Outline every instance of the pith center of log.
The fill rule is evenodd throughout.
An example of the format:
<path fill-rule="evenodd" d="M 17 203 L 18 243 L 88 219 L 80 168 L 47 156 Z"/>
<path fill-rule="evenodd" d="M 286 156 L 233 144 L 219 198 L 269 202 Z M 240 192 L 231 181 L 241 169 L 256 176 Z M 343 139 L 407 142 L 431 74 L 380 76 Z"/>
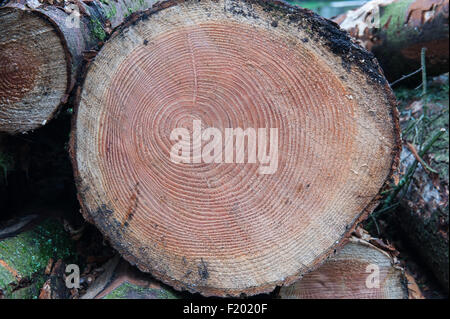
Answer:
<path fill-rule="evenodd" d="M 59 105 L 61 100 L 66 93 L 68 82 L 68 71 L 66 61 L 66 55 L 62 41 L 54 26 L 42 14 L 10 8 L 2 8 L 0 14 L 0 132 L 17 133 L 35 129 L 43 125 L 53 116 L 56 111 L 55 105 Z"/>

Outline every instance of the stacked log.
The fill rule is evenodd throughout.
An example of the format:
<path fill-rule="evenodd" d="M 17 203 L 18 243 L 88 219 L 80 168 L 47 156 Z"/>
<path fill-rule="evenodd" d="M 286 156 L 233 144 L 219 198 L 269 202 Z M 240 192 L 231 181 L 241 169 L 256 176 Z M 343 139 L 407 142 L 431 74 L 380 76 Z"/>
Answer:
<path fill-rule="evenodd" d="M 389 250 L 371 243 L 377 243 L 377 239 L 352 237 L 349 241 L 339 252 L 324 263 L 319 269 L 307 274 L 300 280 L 293 285 L 281 288 L 279 294 L 282 299 L 409 299 L 408 281 L 405 272 L 396 259 Z"/>
<path fill-rule="evenodd" d="M 23 133 L 39 128 L 51 120 L 58 112 L 63 104 L 67 102 L 71 91 L 77 82 L 84 58 L 90 58 L 105 40 L 110 32 L 134 12 L 148 8 L 153 4 L 154 0 L 92 1 L 86 2 L 75 0 L 64 1 L 30 0 L 10 0 L 0 5 L 0 131 L 12 134 Z"/>

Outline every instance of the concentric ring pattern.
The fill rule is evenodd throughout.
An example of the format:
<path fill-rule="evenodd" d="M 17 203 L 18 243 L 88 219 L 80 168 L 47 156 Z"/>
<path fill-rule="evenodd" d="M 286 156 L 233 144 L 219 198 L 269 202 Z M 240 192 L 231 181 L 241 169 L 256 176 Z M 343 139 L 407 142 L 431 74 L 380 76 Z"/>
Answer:
<path fill-rule="evenodd" d="M 154 41 L 150 47 L 144 45 L 128 56 L 112 79 L 105 100 L 105 109 L 99 153 L 102 158 L 102 170 L 109 195 L 117 199 L 115 206 L 119 218 L 127 218 L 132 194 L 139 193 L 137 206 L 130 224 L 138 224 L 143 237 L 157 242 L 162 235 L 167 249 L 196 258 L 203 257 L 204 252 L 194 247 L 203 247 L 213 255 L 237 255 L 251 248 L 254 242 L 259 244 L 258 249 L 272 249 L 281 236 L 291 236 L 287 227 L 296 221 L 303 224 L 310 218 L 308 214 L 325 209 L 327 199 L 316 186 L 327 184 L 328 192 L 339 187 L 339 179 L 323 180 L 328 170 L 348 171 L 348 158 L 351 151 L 353 126 L 349 116 L 352 112 L 352 106 L 342 94 L 326 94 L 327 88 L 339 88 L 339 83 L 316 63 L 311 63 L 314 58 L 306 52 L 296 52 L 295 56 L 280 44 L 254 31 L 242 27 L 206 24 L 198 27 L 179 29 Z M 193 120 L 201 120 L 203 128 L 214 127 L 225 133 L 225 128 L 279 128 L 279 162 L 277 172 L 272 175 L 258 175 L 259 163 L 181 164 L 173 163 L 170 158 L 170 149 L 175 142 L 170 140 L 170 134 L 175 128 L 184 127 L 192 132 Z M 275 229 L 279 235 L 275 238 L 272 233 Z"/>
<path fill-rule="evenodd" d="M 36 75 L 38 69 L 39 61 L 31 53 L 27 47 L 22 44 L 15 45 L 9 44 L 0 46 L 0 103 L 3 104 L 20 101 L 25 94 L 33 88 Z"/>
<path fill-rule="evenodd" d="M 29 12 L 20 9 L 2 8 L 0 14 L 0 131 L 12 133 L 23 132 L 36 128 L 46 123 L 52 116 L 59 105 L 68 85 L 67 67 L 65 51 L 60 36 L 51 23 L 37 13 Z"/>
<path fill-rule="evenodd" d="M 128 260 L 173 286 L 209 294 L 237 294 L 241 291 L 263 291 L 309 269 L 332 249 L 375 195 L 388 173 L 392 159 L 377 160 L 373 154 L 388 154 L 390 145 L 378 136 L 378 130 L 358 119 L 364 111 L 358 104 L 362 96 L 351 91 L 332 68 L 342 68 L 339 62 L 329 61 L 314 48 L 282 29 L 289 24 L 280 21 L 276 29 L 259 16 L 259 20 L 232 18 L 225 14 L 221 6 L 204 8 L 196 3 L 167 9 L 126 29 L 107 43 L 88 71 L 78 111 L 75 150 L 80 196 L 85 212 Z M 227 128 L 278 128 L 278 149 L 277 170 L 272 174 L 260 174 L 261 163 L 228 163 L 218 160 L 212 163 L 176 163 L 171 160 L 170 151 L 175 142 L 169 138 L 175 128 L 187 128 L 192 143 L 193 121 L 201 121 L 202 129 L 213 127 L 222 132 Z M 374 143 L 362 147 L 366 134 Z"/>

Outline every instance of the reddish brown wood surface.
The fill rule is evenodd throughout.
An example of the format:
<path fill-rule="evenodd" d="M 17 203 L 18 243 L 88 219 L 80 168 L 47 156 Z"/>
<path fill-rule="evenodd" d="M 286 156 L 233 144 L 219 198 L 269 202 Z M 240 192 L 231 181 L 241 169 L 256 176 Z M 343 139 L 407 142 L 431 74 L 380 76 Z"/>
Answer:
<path fill-rule="evenodd" d="M 408 287 L 409 284 L 404 271 L 399 265 L 398 261 L 386 251 L 369 243 L 370 238 L 362 239 L 354 237 L 336 254 L 316 270 L 304 276 L 301 280 L 290 286 L 281 288 L 280 297 L 284 299 L 409 299 Z M 416 282 L 411 282 L 412 286 Z"/>
<path fill-rule="evenodd" d="M 215 1 L 169 1 L 157 6 L 132 20 L 112 36 L 89 67 L 79 99 L 71 147 L 76 180 L 84 216 L 94 223 L 127 260 L 174 287 L 208 295 L 227 295 L 254 294 L 273 290 L 276 286 L 290 283 L 325 260 L 349 233 L 356 223 L 374 208 L 378 191 L 397 164 L 399 135 L 395 99 L 375 60 L 332 23 L 306 10 L 292 8 L 280 2 L 219 0 Z M 194 120 L 200 120 L 203 128 L 214 127 L 222 131 L 228 128 L 277 128 L 279 135 L 277 167 L 273 174 L 260 174 L 258 163 L 229 163 L 223 162 L 175 163 L 170 159 L 171 133 L 175 128 L 184 128 L 192 134 Z"/>

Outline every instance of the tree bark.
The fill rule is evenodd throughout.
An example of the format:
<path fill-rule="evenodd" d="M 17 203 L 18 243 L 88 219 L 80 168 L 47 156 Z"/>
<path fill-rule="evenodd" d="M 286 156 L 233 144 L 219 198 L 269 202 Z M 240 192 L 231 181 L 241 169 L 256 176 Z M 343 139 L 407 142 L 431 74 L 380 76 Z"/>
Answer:
<path fill-rule="evenodd" d="M 66 264 L 60 259 L 53 264 L 52 261 L 48 264 L 48 268 L 46 269 L 48 278 L 45 282 L 40 290 L 38 298 L 41 299 L 68 299 L 70 296 L 70 291 L 66 284 L 65 277 Z"/>
<path fill-rule="evenodd" d="M 291 7 L 281 2 L 263 1 L 218 0 L 214 1 L 168 1 L 156 6 L 117 29 L 89 67 L 78 100 L 71 142 L 71 151 L 79 196 L 85 218 L 94 223 L 125 259 L 169 285 L 206 295 L 234 296 L 272 291 L 276 286 L 292 282 L 324 261 L 351 231 L 376 205 L 378 191 L 396 166 L 399 149 L 399 132 L 395 99 L 375 59 L 332 23 L 304 9 Z M 267 173 L 259 163 L 249 163 L 248 154 L 240 164 L 227 144 L 217 139 L 212 162 L 198 156 L 198 147 L 188 148 L 189 163 L 179 163 L 171 158 L 171 132 L 178 127 L 193 135 L 194 120 L 201 121 L 202 128 L 213 127 L 222 132 L 227 128 L 257 129 L 273 128 L 278 134 L 278 144 L 271 145 L 279 151 L 273 157 L 275 169 Z M 235 151 L 251 152 L 248 143 Z M 269 148 L 258 146 L 260 154 Z M 233 157 L 225 162 L 223 155 Z"/>
<path fill-rule="evenodd" d="M 408 284 L 404 271 L 399 265 L 395 257 L 391 255 L 392 251 L 385 250 L 370 243 L 373 239 L 352 237 L 345 246 L 318 269 L 306 275 L 299 281 L 290 286 L 282 287 L 279 294 L 282 299 L 409 299 Z"/>
<path fill-rule="evenodd" d="M 376 56 L 388 80 L 393 81 L 413 72 L 421 67 L 421 51 L 423 47 L 427 48 L 426 57 L 427 75 L 438 75 L 449 71 L 449 0 L 372 0 L 360 8 L 336 17 L 334 21 L 346 30 L 366 48 Z M 420 83 L 420 73 L 414 79 Z"/>
<path fill-rule="evenodd" d="M 78 0 L 61 1 L 11 0 L 3 3 L 0 8 L 0 131 L 13 134 L 26 132 L 43 126 L 56 114 L 60 106 L 66 102 L 77 80 L 84 57 L 91 58 L 113 29 L 119 25 L 134 12 L 148 8 L 153 4 L 153 0 L 84 1 Z"/>
<path fill-rule="evenodd" d="M 423 160 L 430 167 L 437 172 L 431 171 L 419 164 L 408 188 L 405 193 L 400 194 L 401 206 L 396 213 L 398 224 L 408 242 L 414 249 L 429 268 L 442 287 L 448 292 L 449 282 L 449 239 L 448 235 L 449 227 L 449 176 L 448 172 L 449 158 L 449 151 L 448 147 L 449 139 L 448 96 L 446 101 L 439 101 L 439 103 L 429 103 L 430 118 L 435 119 L 426 126 L 426 135 L 431 136 L 443 129 L 447 130 L 443 136 L 431 149 Z M 405 172 L 416 158 L 406 144 L 402 152 L 400 169 Z M 404 136 L 407 141 L 409 136 Z M 421 113 L 414 115 L 419 117 Z"/>

